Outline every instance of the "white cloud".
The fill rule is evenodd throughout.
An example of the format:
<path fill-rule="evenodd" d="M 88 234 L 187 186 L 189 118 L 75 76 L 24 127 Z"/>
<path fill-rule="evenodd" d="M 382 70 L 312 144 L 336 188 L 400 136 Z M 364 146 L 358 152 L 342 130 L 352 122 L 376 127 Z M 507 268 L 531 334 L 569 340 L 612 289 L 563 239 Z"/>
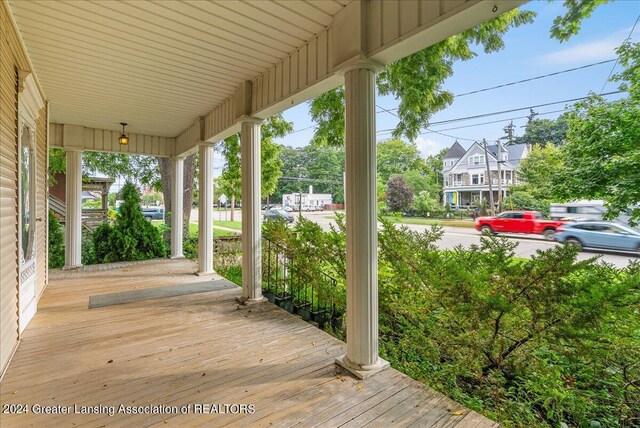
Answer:
<path fill-rule="evenodd" d="M 594 62 L 612 59 L 616 57 L 615 50 L 623 41 L 628 34 L 629 29 L 626 29 L 599 40 L 577 44 L 573 46 L 561 49 L 545 55 L 539 56 L 537 62 L 547 65 L 561 65 L 578 64 L 588 62 Z"/>
<path fill-rule="evenodd" d="M 450 147 L 447 144 L 426 138 L 422 136 L 418 136 L 415 143 L 422 157 L 425 158 L 431 155 L 435 155 L 441 150 L 446 147 Z"/>

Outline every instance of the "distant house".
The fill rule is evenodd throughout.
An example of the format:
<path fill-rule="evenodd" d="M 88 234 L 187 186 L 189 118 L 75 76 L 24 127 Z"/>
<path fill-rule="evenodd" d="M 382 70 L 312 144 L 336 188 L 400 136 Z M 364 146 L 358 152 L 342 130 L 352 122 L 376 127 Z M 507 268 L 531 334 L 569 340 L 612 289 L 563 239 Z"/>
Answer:
<path fill-rule="evenodd" d="M 332 195 L 330 194 L 313 193 L 313 186 L 309 186 L 309 193 L 301 193 L 283 194 L 283 206 L 289 206 L 295 209 L 298 209 L 301 203 L 303 207 L 306 206 L 323 208 L 327 205 L 332 205 Z"/>
<path fill-rule="evenodd" d="M 497 144 L 486 146 L 489 158 L 489 177 L 488 175 L 484 149 L 479 143 L 474 143 L 466 150 L 456 141 L 443 158 L 443 174 L 444 178 L 443 197 L 445 205 L 448 201 L 452 206 L 463 207 L 469 207 L 479 204 L 484 199 L 489 199 L 489 179 L 493 187 L 494 201 L 498 199 L 498 148 Z M 517 171 L 520 161 L 528 155 L 530 148 L 525 144 L 518 144 L 506 146 L 501 144 L 500 150 L 502 190 L 504 198 L 509 194 L 509 185 L 518 184 Z"/>

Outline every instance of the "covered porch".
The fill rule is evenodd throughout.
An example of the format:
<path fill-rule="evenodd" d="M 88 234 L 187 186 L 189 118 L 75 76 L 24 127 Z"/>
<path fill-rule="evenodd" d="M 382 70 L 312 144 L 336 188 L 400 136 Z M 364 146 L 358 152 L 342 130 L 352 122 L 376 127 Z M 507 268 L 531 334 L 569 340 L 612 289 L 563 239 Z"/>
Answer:
<path fill-rule="evenodd" d="M 174 426 L 348 426 L 491 427 L 497 424 L 463 407 L 393 369 L 389 369 L 365 380 L 356 379 L 334 364 L 334 359 L 346 351 L 344 343 L 272 304 L 241 306 L 236 302 L 242 291 L 236 287 L 215 291 L 147 300 L 88 309 L 90 296 L 220 280 L 218 275 L 195 277 L 196 263 L 182 259 L 119 264 L 115 270 L 104 264 L 94 271 L 52 271 L 50 284 L 39 303 L 38 312 L 28 328 L 3 380 L 0 398 L 1 403 L 30 404 L 29 414 L 2 415 L 2 423 L 8 426 L 106 426 L 150 426 L 155 424 Z M 133 414 L 117 413 L 119 406 L 158 406 L 155 414 Z M 34 404 L 53 409 L 70 409 L 71 414 L 35 414 Z M 254 410 L 243 411 L 241 405 L 252 405 Z M 85 409 L 89 414 L 73 413 Z M 191 406 L 183 413 L 183 406 Z"/>
<path fill-rule="evenodd" d="M 0 70 L 0 156 L 3 167 L 0 194 L 2 201 L 0 248 L 2 255 L 0 294 L 0 370 L 3 403 L 38 405 L 179 405 L 198 403 L 256 404 L 256 413 L 216 416 L 215 424 L 303 425 L 373 425 L 476 426 L 493 424 L 395 371 L 379 356 L 376 173 L 376 76 L 385 66 L 520 5 L 521 0 L 482 1 L 466 0 L 275 2 L 69 2 L 1 0 L 0 9 L 2 60 Z M 261 122 L 272 116 L 341 85 L 345 92 L 347 345 L 266 302 L 262 296 L 261 181 Z M 89 151 L 145 155 L 171 159 L 171 257 L 166 261 L 92 272 L 82 266 L 82 153 Z M 88 297 L 108 293 L 206 282 L 216 277 L 213 261 L 213 154 L 216 144 L 239 133 L 241 145 L 242 253 L 242 287 L 87 309 Z M 53 147 L 66 151 L 65 275 L 57 279 L 47 269 L 48 149 Z M 2 415 L 11 425 L 106 424 L 133 426 L 158 423 L 208 425 L 212 418 L 194 414 L 38 415 Z M 182 199 L 187 182 L 183 178 L 185 157 L 199 153 L 199 263 L 184 260 Z"/>

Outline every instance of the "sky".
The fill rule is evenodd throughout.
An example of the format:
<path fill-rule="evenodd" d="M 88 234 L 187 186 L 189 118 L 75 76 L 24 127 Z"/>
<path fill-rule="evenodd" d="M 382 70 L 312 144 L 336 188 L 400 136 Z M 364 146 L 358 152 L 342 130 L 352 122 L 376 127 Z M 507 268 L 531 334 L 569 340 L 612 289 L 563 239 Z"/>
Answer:
<path fill-rule="evenodd" d="M 640 0 L 620 0 L 598 7 L 590 18 L 584 20 L 579 34 L 563 44 L 549 37 L 553 19 L 564 12 L 562 2 L 529 2 L 522 9 L 538 12 L 534 23 L 510 30 L 503 38 L 506 48 L 496 53 L 484 54 L 481 48 L 476 48 L 477 58 L 454 64 L 454 74 L 442 86 L 455 95 L 616 58 L 614 50 L 627 38 L 640 14 Z M 453 104 L 432 116 L 430 129 L 448 134 L 454 137 L 445 136 L 423 129 L 415 142 L 423 157 L 438 153 L 441 149 L 450 147 L 456 139 L 466 148 L 475 140 L 493 141 L 505 135 L 503 129 L 513 117 L 517 135 L 522 135 L 529 109 L 472 120 L 436 125 L 436 122 L 584 97 L 591 91 L 596 93 L 617 91 L 617 84 L 606 81 L 615 63 L 614 74 L 622 68 L 613 61 L 579 70 L 507 87 L 455 98 Z M 294 124 L 294 130 L 300 130 L 276 141 L 281 144 L 296 147 L 308 145 L 313 135 L 313 129 L 301 130 L 315 125 L 308 114 L 308 103 L 303 103 L 284 112 L 283 117 Z M 390 132 L 383 131 L 396 127 L 398 118 L 377 108 L 376 126 L 379 141 L 390 138 Z M 555 119 L 561 112 L 543 114 L 564 109 L 564 103 L 533 109 L 539 114 L 538 118 Z M 377 106 L 391 110 L 398 108 L 398 101 L 391 96 L 377 96 Z M 640 42 L 640 22 L 631 35 L 631 41 Z M 490 121 L 498 123 L 471 126 Z M 608 100 L 622 95 L 607 96 Z"/>

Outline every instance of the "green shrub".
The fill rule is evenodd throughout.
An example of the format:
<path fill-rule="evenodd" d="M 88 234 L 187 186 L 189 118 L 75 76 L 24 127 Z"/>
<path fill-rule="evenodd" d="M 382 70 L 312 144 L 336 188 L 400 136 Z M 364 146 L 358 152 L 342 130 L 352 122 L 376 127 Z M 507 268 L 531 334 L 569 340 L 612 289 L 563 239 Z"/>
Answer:
<path fill-rule="evenodd" d="M 189 236 L 183 240 L 183 253 L 186 258 L 193 260 L 197 260 L 199 252 L 198 236 Z"/>
<path fill-rule="evenodd" d="M 621 426 L 640 416 L 638 381 L 640 377 L 640 325 L 638 305 L 640 301 L 640 264 L 633 263 L 623 270 L 596 263 L 594 259 L 577 262 L 575 249 L 562 246 L 539 252 L 529 260 L 517 260 L 514 255 L 515 244 L 502 238 L 484 237 L 480 245 L 448 251 L 438 249 L 436 243 L 442 232 L 436 229 L 420 233 L 394 227 L 384 220 L 380 236 L 380 313 L 381 353 L 399 369 L 417 379 L 422 379 L 453 398 L 506 424 L 529 426 L 550 425 L 589 426 L 597 421 L 602 426 Z"/>
<path fill-rule="evenodd" d="M 239 286 L 242 286 L 242 267 L 238 265 L 233 265 L 221 269 L 217 269 L 217 272 L 222 276 L 228 280 Z"/>
<path fill-rule="evenodd" d="M 54 215 L 52 210 L 49 210 L 48 241 L 48 266 L 50 269 L 63 268 L 65 261 L 64 234 L 62 226 Z"/>
<path fill-rule="evenodd" d="M 299 218 L 294 228 L 289 227 L 283 222 L 268 222 L 263 225 L 263 236 L 272 243 L 286 249 L 289 262 L 288 268 L 293 272 L 297 282 L 306 284 L 315 294 L 314 298 L 328 304 L 332 302 L 336 307 L 338 312 L 344 313 L 346 297 L 345 279 L 346 275 L 346 260 L 345 253 L 346 245 L 344 215 L 336 214 L 336 226 L 332 225 L 330 231 L 324 232 L 319 225 L 303 217 Z M 269 254 L 273 257 L 277 257 L 277 251 L 269 251 L 269 242 L 263 244 L 263 268 L 277 265 L 277 260 L 268 260 Z M 325 274 L 336 279 L 337 283 L 333 285 L 326 279 Z M 276 275 L 275 269 L 271 276 Z"/>
<path fill-rule="evenodd" d="M 107 257 L 112 250 L 110 240 L 112 229 L 110 223 L 104 222 L 97 227 L 93 232 L 92 243 L 94 250 L 94 254 L 97 262 L 103 262 Z"/>
<path fill-rule="evenodd" d="M 537 198 L 527 192 L 516 188 L 504 201 L 503 206 L 504 204 L 505 209 L 512 210 L 527 210 L 540 211 L 545 215 L 549 215 L 550 209 L 550 204 L 548 201 Z"/>
<path fill-rule="evenodd" d="M 436 227 L 420 233 L 397 227 L 382 218 L 382 228 L 379 233 L 379 306 L 380 352 L 395 368 L 507 426 L 637 426 L 640 416 L 640 264 L 634 261 L 622 270 L 595 260 L 577 261 L 577 249 L 560 245 L 538 253 L 528 260 L 515 257 L 516 243 L 497 237 L 483 237 L 480 245 L 441 251 L 436 244 L 443 232 Z M 335 290 L 320 288 L 319 293 L 345 307 L 345 230 L 343 217 L 339 216 L 335 228 L 325 233 L 316 225 L 302 218 L 293 229 L 275 222 L 264 225 L 262 234 L 272 242 L 292 250 L 293 267 L 304 281 L 311 283 L 324 271 L 340 280 Z M 344 338 L 344 330 L 331 333 Z"/>
<path fill-rule="evenodd" d="M 161 231 L 144 218 L 141 211 L 139 194 L 135 186 L 131 183 L 127 182 L 121 190 L 123 201 L 113 226 L 103 225 L 95 230 L 94 241 L 96 248 L 96 256 L 99 262 L 109 262 L 142 260 L 167 256 L 167 246 L 162 237 Z"/>
<path fill-rule="evenodd" d="M 82 239 L 81 258 L 83 265 L 88 265 L 97 264 L 98 262 L 95 251 L 93 238 L 83 235 Z"/>

